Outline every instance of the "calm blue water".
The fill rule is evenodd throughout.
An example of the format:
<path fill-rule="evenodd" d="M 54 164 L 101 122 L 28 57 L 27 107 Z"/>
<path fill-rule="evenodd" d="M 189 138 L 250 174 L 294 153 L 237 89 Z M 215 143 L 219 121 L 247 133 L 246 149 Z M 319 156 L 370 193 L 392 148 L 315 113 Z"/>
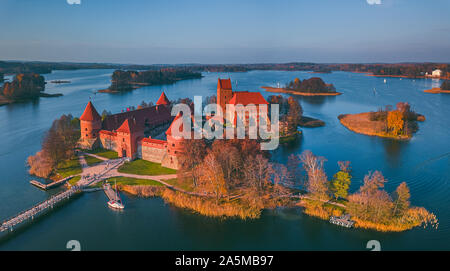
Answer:
<path fill-rule="evenodd" d="M 354 178 L 351 190 L 355 190 L 361 185 L 363 176 L 370 170 L 381 170 L 388 179 L 387 190 L 392 191 L 401 181 L 406 181 L 411 190 L 413 205 L 423 206 L 437 215 L 440 222 L 439 230 L 419 228 L 401 233 L 380 233 L 366 230 L 344 229 L 302 214 L 297 210 L 265 211 L 260 219 L 248 221 L 234 219 L 224 220 L 208 218 L 167 205 L 160 199 L 142 199 L 125 195 L 124 199 L 127 209 L 119 214 L 106 207 L 106 197 L 101 193 L 84 194 L 29 225 L 15 230 L 12 234 L 0 235 L 0 250 L 64 250 L 68 240 L 80 240 L 82 249 L 89 250 L 191 250 L 225 249 L 292 250 L 364 250 L 368 240 L 379 239 L 383 250 L 450 250 L 450 244 L 450 140 L 450 95 L 426 94 L 422 91 L 440 83 L 432 80 L 388 79 L 385 85 L 382 78 L 370 77 L 363 74 L 341 72 L 315 75 L 306 72 L 256 71 L 245 73 L 205 73 L 202 79 L 179 82 L 175 85 L 141 88 L 126 94 L 94 94 L 94 91 L 108 86 L 112 70 L 80 70 L 76 71 L 56 71 L 45 76 L 47 80 L 71 80 L 70 84 L 47 84 L 46 93 L 63 93 L 64 97 L 52 98 L 41 98 L 38 102 L 17 104 L 0 107 L 0 219 L 4 219 L 46 198 L 57 191 L 44 192 L 28 184 L 32 177 L 27 174 L 26 158 L 40 149 L 43 133 L 50 127 L 53 120 L 65 112 L 80 116 L 90 97 L 100 113 L 105 109 L 114 113 L 132 105 L 137 106 L 142 100 L 156 102 L 162 90 L 172 99 L 197 95 L 208 96 L 216 93 L 217 77 L 231 77 L 236 90 L 261 91 L 266 97 L 272 94 L 260 90 L 260 86 L 282 84 L 297 77 L 302 79 L 317 76 L 334 85 L 343 95 L 337 97 L 299 98 L 306 115 L 325 120 L 326 126 L 321 128 L 305 129 L 302 141 L 292 147 L 281 147 L 272 155 L 276 161 L 285 162 L 291 153 L 300 153 L 307 149 L 327 158 L 326 169 L 329 177 L 338 169 L 337 160 L 351 160 Z M 364 112 L 389 104 L 394 105 L 400 101 L 408 101 L 417 112 L 425 115 L 427 120 L 420 124 L 420 129 L 410 142 L 399 142 L 356 134 L 341 126 L 337 118 L 338 114 Z"/>

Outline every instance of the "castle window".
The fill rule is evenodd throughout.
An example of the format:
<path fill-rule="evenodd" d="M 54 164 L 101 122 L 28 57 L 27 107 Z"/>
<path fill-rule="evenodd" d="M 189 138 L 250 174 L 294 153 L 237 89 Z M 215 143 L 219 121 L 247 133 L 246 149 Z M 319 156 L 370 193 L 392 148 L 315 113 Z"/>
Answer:
<path fill-rule="evenodd" d="M 86 131 L 89 129 L 85 128 L 85 132 Z"/>
<path fill-rule="evenodd" d="M 86 137 L 88 137 L 88 134 L 86 134 Z"/>
<path fill-rule="evenodd" d="M 96 136 L 94 132 L 93 136 L 95 137 Z"/>
<path fill-rule="evenodd" d="M 172 144 L 172 147 L 175 147 L 175 144 Z"/>

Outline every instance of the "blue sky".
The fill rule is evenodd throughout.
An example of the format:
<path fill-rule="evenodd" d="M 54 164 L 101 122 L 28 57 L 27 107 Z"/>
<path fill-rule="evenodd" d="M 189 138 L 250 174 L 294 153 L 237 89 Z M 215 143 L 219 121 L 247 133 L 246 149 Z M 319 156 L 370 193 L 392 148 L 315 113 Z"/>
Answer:
<path fill-rule="evenodd" d="M 0 60 L 29 60 L 130 63 L 144 64 L 165 63 L 248 63 L 300 61 L 309 62 L 384 62 L 427 61 L 450 62 L 450 0 L 444 0 L 276 0 L 205 1 L 197 0 L 126 0 L 0 0 Z M 81 4 L 68 4 L 68 1 L 77 2 Z"/>

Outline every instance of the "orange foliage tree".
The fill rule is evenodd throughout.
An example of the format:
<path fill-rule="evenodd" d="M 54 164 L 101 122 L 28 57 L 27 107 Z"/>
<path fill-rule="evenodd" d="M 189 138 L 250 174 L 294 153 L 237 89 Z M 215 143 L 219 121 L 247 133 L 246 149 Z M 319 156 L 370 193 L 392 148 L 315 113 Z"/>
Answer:
<path fill-rule="evenodd" d="M 387 124 L 388 130 L 392 132 L 395 135 L 400 135 L 402 132 L 405 124 L 404 117 L 403 113 L 397 110 L 393 110 L 395 111 L 389 111 L 388 113 L 387 120 Z"/>

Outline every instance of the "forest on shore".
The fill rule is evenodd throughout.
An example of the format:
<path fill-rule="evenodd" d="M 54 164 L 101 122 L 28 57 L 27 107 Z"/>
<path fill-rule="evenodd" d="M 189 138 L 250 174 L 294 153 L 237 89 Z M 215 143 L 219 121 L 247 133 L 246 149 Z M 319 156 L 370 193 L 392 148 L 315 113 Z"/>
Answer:
<path fill-rule="evenodd" d="M 398 76 L 412 78 L 424 77 L 425 73 L 431 74 L 433 70 L 438 69 L 442 70 L 445 77 L 450 78 L 450 63 L 351 63 L 340 64 L 338 63 L 322 63 L 300 62 L 278 63 L 235 64 L 158 64 L 148 65 L 126 64 L 88 63 L 60 62 L 52 62 L 0 61 L 0 73 L 10 74 L 25 73 L 34 73 L 45 74 L 55 70 L 97 69 L 141 70 L 151 70 L 155 71 L 168 68 L 175 69 L 188 70 L 194 72 L 245 72 L 253 70 L 272 70 L 295 71 L 311 71 L 319 73 L 329 73 L 335 71 L 345 71 L 352 72 L 371 73 L 378 76 Z"/>
<path fill-rule="evenodd" d="M 193 79 L 197 79 L 202 77 L 201 73 L 195 72 L 190 71 L 185 69 L 175 69 L 172 68 L 168 69 L 163 69 L 155 71 L 129 71 L 117 70 L 113 72 L 111 79 L 111 83 L 110 87 L 103 92 L 109 92 L 107 91 L 116 92 L 127 91 L 143 86 L 171 84 L 181 80 Z"/>
<path fill-rule="evenodd" d="M 298 78 L 296 78 L 285 85 L 288 90 L 292 90 L 297 92 L 310 93 L 336 93 L 335 88 L 333 84 L 326 84 L 321 78 L 317 77 L 313 77 L 308 79 L 303 80 L 303 81 Z"/>

